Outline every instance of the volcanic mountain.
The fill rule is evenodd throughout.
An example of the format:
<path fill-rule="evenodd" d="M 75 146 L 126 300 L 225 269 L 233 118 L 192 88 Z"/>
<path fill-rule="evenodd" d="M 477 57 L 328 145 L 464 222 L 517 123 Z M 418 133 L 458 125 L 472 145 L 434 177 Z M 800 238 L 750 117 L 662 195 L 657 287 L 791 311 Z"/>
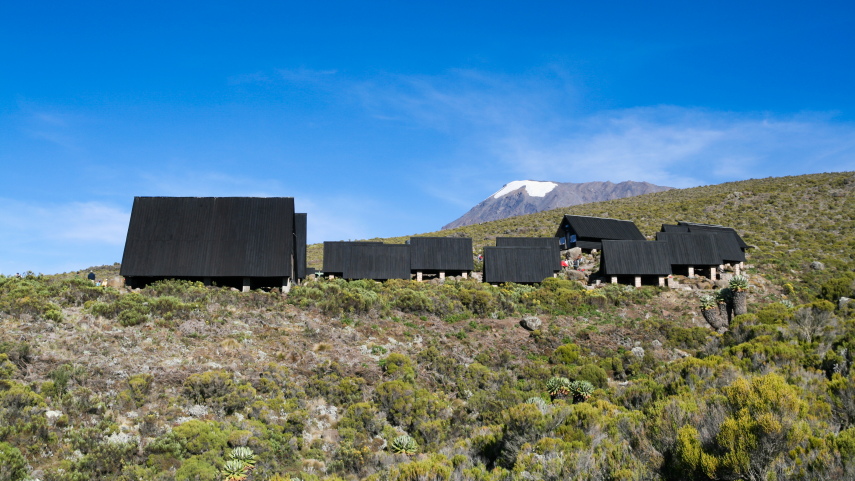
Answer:
<path fill-rule="evenodd" d="M 609 182 L 564 183 L 543 181 L 520 180 L 508 183 L 501 189 L 471 209 L 458 219 L 444 226 L 443 230 L 516 216 L 576 205 L 635 196 L 643 194 L 672 190 L 672 187 L 659 186 L 645 182 L 624 181 L 616 184 Z"/>

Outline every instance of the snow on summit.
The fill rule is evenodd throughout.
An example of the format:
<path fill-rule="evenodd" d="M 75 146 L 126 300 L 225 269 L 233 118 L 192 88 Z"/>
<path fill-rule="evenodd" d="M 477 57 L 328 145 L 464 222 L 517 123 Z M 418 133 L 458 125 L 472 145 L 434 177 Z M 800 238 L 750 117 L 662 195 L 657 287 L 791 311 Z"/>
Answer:
<path fill-rule="evenodd" d="M 514 181 L 507 184 L 500 190 L 493 195 L 492 197 L 497 199 L 522 187 L 524 187 L 530 197 L 543 197 L 554 189 L 559 184 L 552 182 L 548 182 L 525 180 L 521 181 Z"/>

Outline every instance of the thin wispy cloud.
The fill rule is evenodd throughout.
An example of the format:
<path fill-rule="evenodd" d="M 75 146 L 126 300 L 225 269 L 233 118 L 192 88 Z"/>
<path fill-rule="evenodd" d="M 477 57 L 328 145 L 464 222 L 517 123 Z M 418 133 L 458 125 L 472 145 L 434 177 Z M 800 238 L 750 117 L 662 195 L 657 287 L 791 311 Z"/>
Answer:
<path fill-rule="evenodd" d="M 122 247 L 125 241 L 130 212 L 116 206 L 97 202 L 48 203 L 25 202 L 0 197 L 0 232 L 9 233 L 0 238 L 0 248 L 5 254 L 0 265 L 0 273 L 23 272 L 29 270 L 37 272 L 54 272 L 113 262 L 121 258 Z"/>
<path fill-rule="evenodd" d="M 469 151 L 481 150 L 482 156 L 467 160 L 467 168 L 455 172 L 461 176 L 477 162 L 479 175 L 496 179 L 496 185 L 518 178 L 577 182 L 637 180 L 678 187 L 687 187 L 763 176 L 794 175 L 822 171 L 852 170 L 855 166 L 855 124 L 836 122 L 830 114 L 808 113 L 787 116 L 749 112 L 736 113 L 667 105 L 589 112 L 573 108 L 573 101 L 560 100 L 565 93 L 575 91 L 572 81 L 563 87 L 550 80 L 539 85 L 537 80 L 516 81 L 469 71 L 456 71 L 440 77 L 398 77 L 397 82 L 383 88 L 373 84 L 359 86 L 366 108 L 374 117 L 413 123 L 455 136 L 460 142 L 469 144 Z"/>

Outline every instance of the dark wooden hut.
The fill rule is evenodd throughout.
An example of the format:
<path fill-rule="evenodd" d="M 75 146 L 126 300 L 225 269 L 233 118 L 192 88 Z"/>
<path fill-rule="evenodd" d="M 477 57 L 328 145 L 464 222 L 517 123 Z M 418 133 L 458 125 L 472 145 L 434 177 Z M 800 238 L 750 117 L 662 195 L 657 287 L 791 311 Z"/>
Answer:
<path fill-rule="evenodd" d="M 288 289 L 292 281 L 299 277 L 298 266 L 305 266 L 305 213 L 299 222 L 294 212 L 294 199 L 289 197 L 275 198 L 228 197 L 135 197 L 120 272 L 130 286 L 140 286 L 157 280 L 172 278 L 195 280 L 242 288 L 277 287 Z"/>
<path fill-rule="evenodd" d="M 467 277 L 474 267 L 472 243 L 472 238 L 450 237 L 414 237 L 409 240 L 410 252 L 410 270 L 416 274 L 416 280 L 422 280 L 422 274 L 435 274 L 442 278 L 448 275 L 460 275 Z"/>
<path fill-rule="evenodd" d="M 695 234 L 705 234 L 712 235 L 715 240 L 716 246 L 721 257 L 720 264 L 729 264 L 733 266 L 738 270 L 742 266 L 746 259 L 745 252 L 749 247 L 733 228 L 717 225 L 694 223 L 681 221 L 676 225 L 662 225 L 662 232 L 687 232 Z"/>
<path fill-rule="evenodd" d="M 379 242 L 324 242 L 324 274 L 331 277 L 338 276 L 347 279 L 372 279 L 376 280 L 399 279 L 411 279 L 409 246 L 405 244 L 386 244 Z"/>
<path fill-rule="evenodd" d="M 561 249 L 567 249 L 578 247 L 584 252 L 602 249 L 602 240 L 645 240 L 644 236 L 632 221 L 606 218 L 572 215 L 565 215 L 562 220 L 555 235 L 559 240 Z"/>
<path fill-rule="evenodd" d="M 483 248 L 484 262 L 484 281 L 490 283 L 514 282 L 519 283 L 533 283 L 542 282 L 545 278 L 552 277 L 560 270 L 560 264 L 556 264 L 554 250 L 550 247 L 490 247 Z"/>
<path fill-rule="evenodd" d="M 497 237 L 495 241 L 497 247 L 542 247 L 552 249 L 553 255 L 556 265 L 556 269 L 560 271 L 561 265 L 560 247 L 558 237 Z"/>
<path fill-rule="evenodd" d="M 657 241 L 665 242 L 668 246 L 670 261 L 673 273 L 694 277 L 696 269 L 703 270 L 711 280 L 716 278 L 718 266 L 724 263 L 719 252 L 717 239 L 715 235 L 707 233 L 675 232 L 657 232 L 656 237 Z"/>
<path fill-rule="evenodd" d="M 326 241 L 323 245 L 323 274 L 333 277 L 336 276 L 343 277 L 344 273 L 349 267 L 350 258 L 353 256 L 352 247 L 359 245 L 379 245 L 383 242 L 363 242 L 341 241 Z"/>
<path fill-rule="evenodd" d="M 609 279 L 613 284 L 625 279 L 633 279 L 634 285 L 639 286 L 646 281 L 656 280 L 655 284 L 664 285 L 666 277 L 672 274 L 669 248 L 665 242 L 653 241 L 611 240 L 602 240 L 602 253 L 599 274 Z"/>
<path fill-rule="evenodd" d="M 749 247 L 739 235 L 735 229 L 725 226 L 708 224 L 694 223 L 683 221 L 678 221 L 678 225 L 687 227 L 690 232 L 701 232 L 724 233 L 732 237 L 737 243 L 740 249 L 744 252 Z"/>

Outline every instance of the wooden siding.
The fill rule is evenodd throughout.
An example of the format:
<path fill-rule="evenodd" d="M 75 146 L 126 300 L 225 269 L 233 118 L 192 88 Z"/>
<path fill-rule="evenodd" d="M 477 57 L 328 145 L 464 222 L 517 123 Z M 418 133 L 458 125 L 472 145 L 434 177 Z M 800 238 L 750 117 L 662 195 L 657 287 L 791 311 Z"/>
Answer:
<path fill-rule="evenodd" d="M 127 277 L 288 277 L 292 275 L 291 257 L 294 251 L 294 198 L 257 198 L 235 197 L 208 198 L 188 197 L 135 197 L 122 261 L 121 274 Z"/>
<path fill-rule="evenodd" d="M 556 266 L 553 249 L 548 247 L 484 247 L 484 281 L 490 283 L 510 282 L 523 283 L 538 283 L 549 277 L 559 270 Z"/>
<path fill-rule="evenodd" d="M 323 261 L 323 272 L 326 274 L 340 274 L 344 273 L 348 265 L 348 261 L 352 255 L 350 251 L 353 246 L 360 245 L 378 245 L 382 242 L 358 242 L 336 241 L 325 241 L 323 247 L 324 254 Z"/>
<path fill-rule="evenodd" d="M 553 255 L 558 271 L 561 267 L 561 262 L 559 240 L 557 237 L 497 237 L 495 240 L 497 247 L 545 247 L 553 250 Z"/>
<path fill-rule="evenodd" d="M 667 242 L 671 265 L 692 266 L 717 266 L 722 264 L 722 258 L 717 247 L 716 239 L 713 235 L 702 233 L 676 232 L 658 232 L 655 240 Z"/>
<path fill-rule="evenodd" d="M 600 273 L 607 276 L 629 275 L 636 276 L 654 275 L 659 276 L 666 276 L 672 274 L 668 246 L 665 242 L 653 241 L 609 240 L 604 240 L 601 261 Z"/>
<path fill-rule="evenodd" d="M 303 213 L 296 213 L 294 218 L 295 256 L 295 277 L 298 279 L 305 279 L 308 275 L 306 263 L 307 263 L 307 214 Z"/>
<path fill-rule="evenodd" d="M 438 237 L 414 237 L 409 240 L 410 250 L 410 267 L 412 271 L 472 271 L 474 267 L 473 259 L 472 238 Z"/>
<path fill-rule="evenodd" d="M 734 228 L 717 225 L 694 223 L 682 221 L 678 221 L 678 225 L 687 226 L 690 232 L 704 232 L 727 233 L 733 236 L 741 249 L 745 250 L 748 246 L 735 230 Z"/>
<path fill-rule="evenodd" d="M 350 259 L 348 259 L 342 277 L 349 279 L 372 279 L 376 280 L 399 279 L 411 279 L 410 262 L 410 253 L 409 246 L 404 244 L 362 244 L 350 246 Z"/>
<path fill-rule="evenodd" d="M 705 233 L 714 237 L 720 255 L 723 263 L 728 263 L 732 264 L 736 263 L 745 262 L 746 258 L 744 250 L 739 246 L 738 237 L 735 232 L 719 231 L 704 231 Z M 693 230 L 692 232 L 698 232 Z"/>
<path fill-rule="evenodd" d="M 661 227 L 661 232 L 689 233 L 689 230 L 688 226 L 682 225 L 675 225 L 663 224 Z"/>
<path fill-rule="evenodd" d="M 605 239 L 620 240 L 645 240 L 644 236 L 632 221 L 584 216 L 565 215 L 559 228 L 556 237 L 563 237 L 568 230 L 565 226 L 569 226 L 569 233 L 577 235 L 577 240 L 601 240 Z"/>

